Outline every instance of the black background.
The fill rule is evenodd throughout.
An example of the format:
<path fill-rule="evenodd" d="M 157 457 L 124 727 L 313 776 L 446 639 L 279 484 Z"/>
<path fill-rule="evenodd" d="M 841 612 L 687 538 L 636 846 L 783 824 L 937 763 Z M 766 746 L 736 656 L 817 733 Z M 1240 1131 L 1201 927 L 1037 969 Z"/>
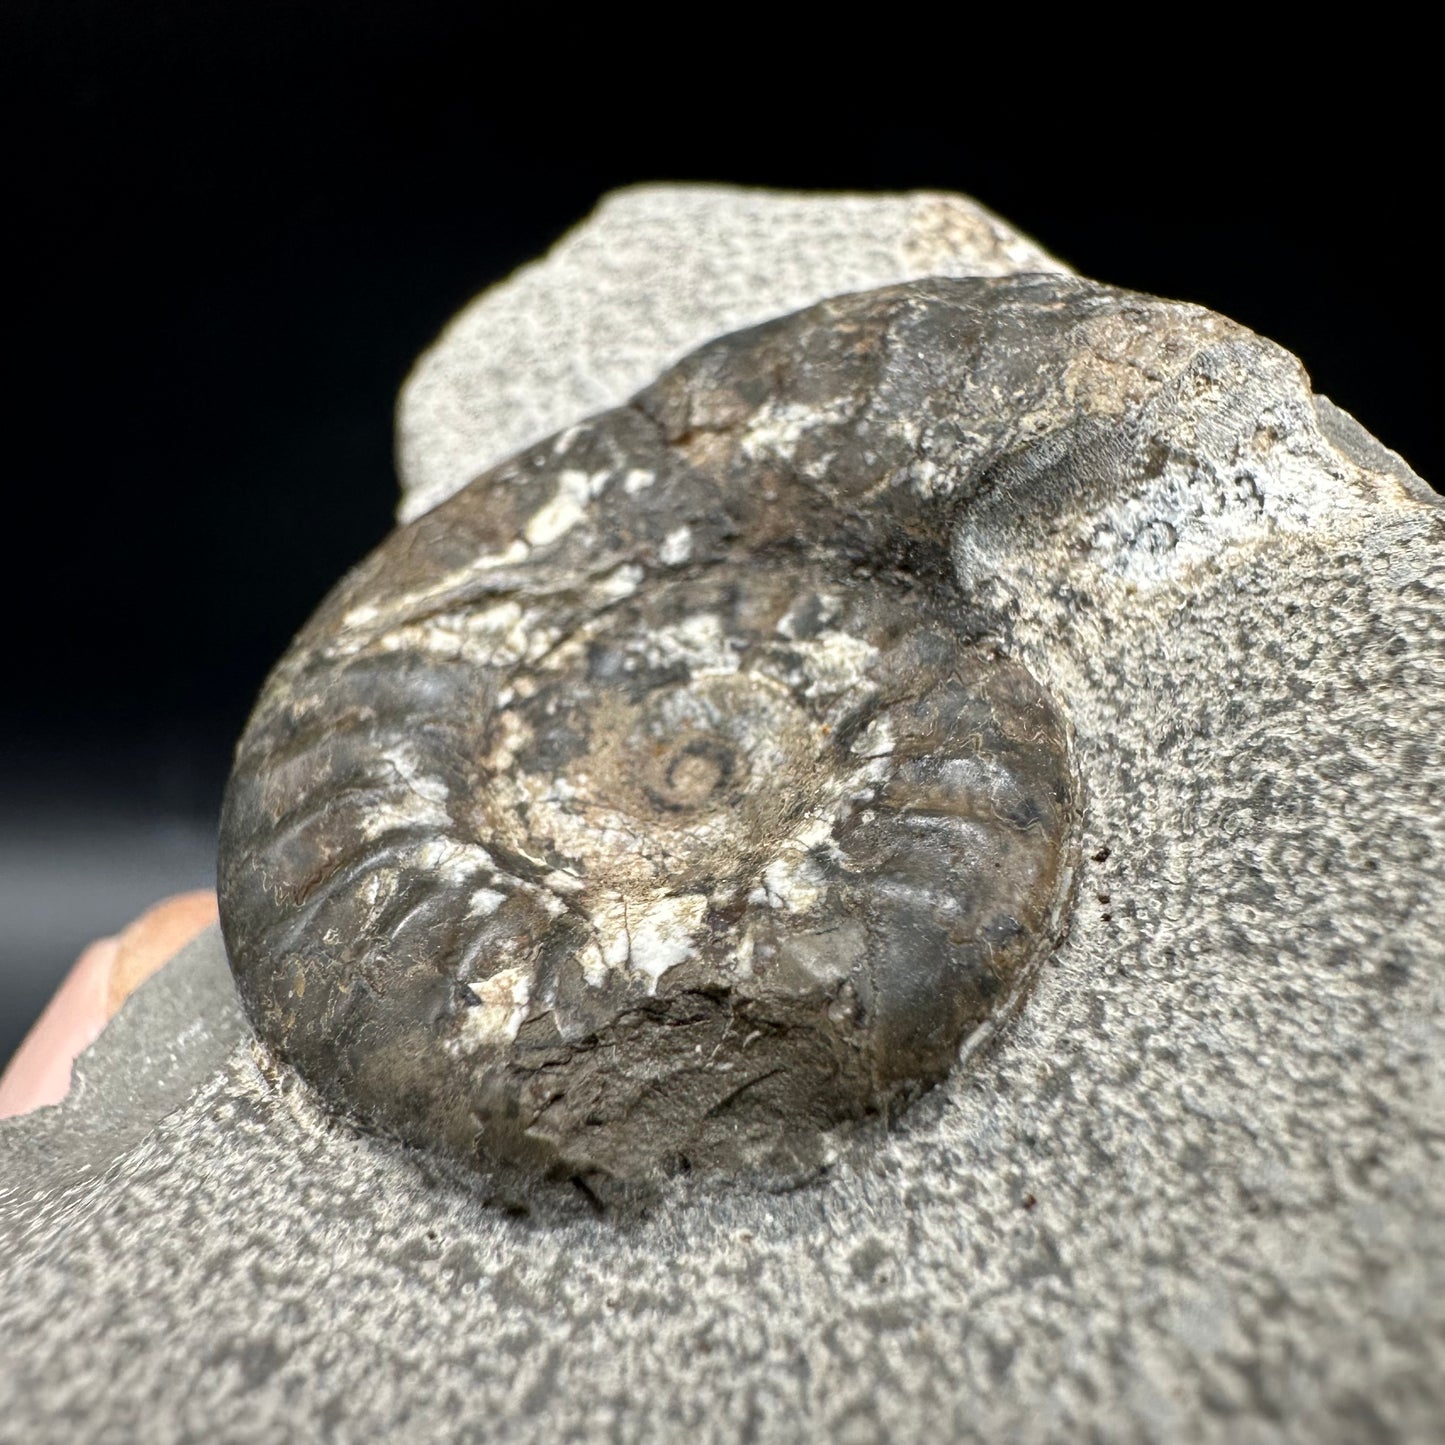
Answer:
<path fill-rule="evenodd" d="M 1288 63 L 1246 50 L 1202 82 L 1147 63 L 1066 61 L 1043 75 L 1017 50 L 953 52 L 944 104 L 922 119 L 916 95 L 932 85 L 863 43 L 834 69 L 810 56 L 826 83 L 783 115 L 788 67 L 698 76 L 693 52 L 569 74 L 546 41 L 498 38 L 485 14 L 415 4 L 9 3 L 0 14 L 6 131 L 5 528 L 10 617 L 0 773 L 0 1060 L 13 1046 L 76 949 L 166 891 L 208 881 L 211 831 L 232 741 L 267 667 L 330 584 L 388 529 L 395 493 L 391 446 L 392 399 L 412 360 L 467 297 L 545 248 L 613 186 L 649 179 L 710 179 L 806 188 L 941 188 L 970 192 L 1088 275 L 1217 308 L 1303 356 L 1317 386 L 1437 484 L 1442 478 L 1432 356 L 1439 311 L 1427 222 L 1436 140 L 1401 111 L 1402 79 L 1365 60 L 1355 35 L 1282 94 Z M 615 113 L 625 95 L 643 102 L 625 123 Z"/>

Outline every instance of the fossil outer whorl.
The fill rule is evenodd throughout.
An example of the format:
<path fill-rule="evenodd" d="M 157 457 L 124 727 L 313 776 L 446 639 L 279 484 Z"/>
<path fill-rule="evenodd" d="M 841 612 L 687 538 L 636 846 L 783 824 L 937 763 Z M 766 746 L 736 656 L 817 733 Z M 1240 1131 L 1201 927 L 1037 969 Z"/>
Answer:
<path fill-rule="evenodd" d="M 1094 316 L 1143 302 L 1065 278 L 915 283 L 838 300 L 704 347 L 633 401 L 521 454 L 391 537 L 331 595 L 271 677 L 241 742 L 223 817 L 220 877 L 223 924 L 240 992 L 259 1033 L 334 1103 L 374 1126 L 480 1164 L 632 1180 L 681 1168 L 790 1174 L 819 1162 L 830 1130 L 904 1101 L 948 1072 L 962 1043 L 1014 993 L 1062 927 L 1077 806 L 1064 719 L 1026 669 L 1006 655 L 955 577 L 950 551 L 991 462 L 1031 443 L 1025 407 L 997 407 L 1000 383 L 1025 392 L 1065 386 L 1068 339 Z"/>

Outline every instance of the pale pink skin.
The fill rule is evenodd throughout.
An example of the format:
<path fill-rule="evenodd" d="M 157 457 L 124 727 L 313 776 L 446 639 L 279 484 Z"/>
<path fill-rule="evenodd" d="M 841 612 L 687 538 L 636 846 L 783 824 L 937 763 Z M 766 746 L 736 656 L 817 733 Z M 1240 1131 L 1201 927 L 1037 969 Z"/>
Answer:
<path fill-rule="evenodd" d="M 98 940 L 85 949 L 0 1076 L 0 1119 L 24 1114 L 36 1108 L 61 1102 L 70 1089 L 73 1062 L 97 1037 L 133 991 L 216 919 L 215 893 L 197 892 L 170 897 L 147 911 L 115 936 Z"/>

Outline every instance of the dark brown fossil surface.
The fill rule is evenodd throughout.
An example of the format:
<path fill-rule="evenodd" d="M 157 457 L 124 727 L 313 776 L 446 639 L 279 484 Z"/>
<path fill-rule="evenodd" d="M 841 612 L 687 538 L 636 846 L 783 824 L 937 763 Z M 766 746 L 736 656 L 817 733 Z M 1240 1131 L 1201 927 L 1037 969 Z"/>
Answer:
<path fill-rule="evenodd" d="M 685 1168 L 791 1176 L 822 1161 L 836 1127 L 895 1107 L 947 1073 L 964 1042 L 1016 994 L 1064 925 L 1078 807 L 1064 716 L 1008 648 L 1007 619 L 973 597 L 953 553 L 994 473 L 1040 451 L 1030 409 L 1056 408 L 1080 333 L 1103 317 L 1150 326 L 1149 301 L 1063 277 L 926 282 L 838 299 L 703 347 L 634 400 L 524 452 L 391 537 L 335 590 L 273 673 L 241 742 L 222 824 L 222 921 L 240 992 L 259 1034 L 330 1101 L 373 1126 L 474 1162 L 548 1174 L 636 1180 Z"/>

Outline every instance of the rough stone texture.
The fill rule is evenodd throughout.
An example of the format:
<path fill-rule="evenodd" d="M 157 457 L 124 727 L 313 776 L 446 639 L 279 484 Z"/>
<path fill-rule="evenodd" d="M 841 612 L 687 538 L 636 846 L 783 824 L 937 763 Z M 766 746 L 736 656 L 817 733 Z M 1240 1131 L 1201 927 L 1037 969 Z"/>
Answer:
<path fill-rule="evenodd" d="M 970 1072 L 957 1072 L 892 1124 L 860 1130 L 822 1180 L 787 1193 L 688 1179 L 641 1214 L 595 1216 L 581 1195 L 510 1215 L 425 1158 L 325 1118 L 292 1076 L 242 1043 L 198 1091 L 110 1165 L 100 1188 L 33 1182 L 28 1142 L 47 1133 L 45 1116 L 0 1127 L 0 1433 L 26 1440 L 736 1438 L 1313 1441 L 1432 1441 L 1445 1418 L 1445 1167 L 1445 946 L 1445 514 L 1391 456 L 1309 391 L 1291 358 L 1221 321 L 1216 342 L 1171 360 L 1146 307 L 1122 350 L 1109 327 L 1063 391 L 1062 442 L 1025 439 L 989 472 L 952 547 L 968 596 L 1070 718 L 1083 799 L 1081 882 L 1067 939 L 1042 966 L 1027 1005 Z M 171 985 L 167 969 L 128 1008 L 140 1026 Z M 971 415 L 1014 415 L 1014 396 L 970 397 Z M 123 1062 L 103 1050 L 96 1082 Z"/>
<path fill-rule="evenodd" d="M 21 1180 L 28 1198 L 85 1186 L 99 1179 L 108 1165 L 142 1140 L 157 1122 L 188 1099 L 249 1033 L 215 925 L 199 941 L 191 943 L 166 965 L 163 981 L 150 977 L 130 997 L 93 1046 L 76 1061 L 70 1092 L 60 1105 L 39 1111 L 30 1122 L 12 1125 L 5 1137 L 0 1194 L 7 1208 L 15 1199 L 14 1189 Z"/>
<path fill-rule="evenodd" d="M 397 412 L 397 462 L 402 481 L 401 520 L 416 518 L 498 463 L 584 416 L 619 405 L 684 355 L 713 338 L 810 305 L 823 298 L 928 276 L 999 276 L 1031 272 L 1065 272 L 1069 269 L 973 200 L 952 194 L 818 195 L 692 185 L 636 187 L 609 195 L 585 224 L 564 237 L 545 259 L 522 269 L 466 306 L 419 361 L 401 391 Z"/>

